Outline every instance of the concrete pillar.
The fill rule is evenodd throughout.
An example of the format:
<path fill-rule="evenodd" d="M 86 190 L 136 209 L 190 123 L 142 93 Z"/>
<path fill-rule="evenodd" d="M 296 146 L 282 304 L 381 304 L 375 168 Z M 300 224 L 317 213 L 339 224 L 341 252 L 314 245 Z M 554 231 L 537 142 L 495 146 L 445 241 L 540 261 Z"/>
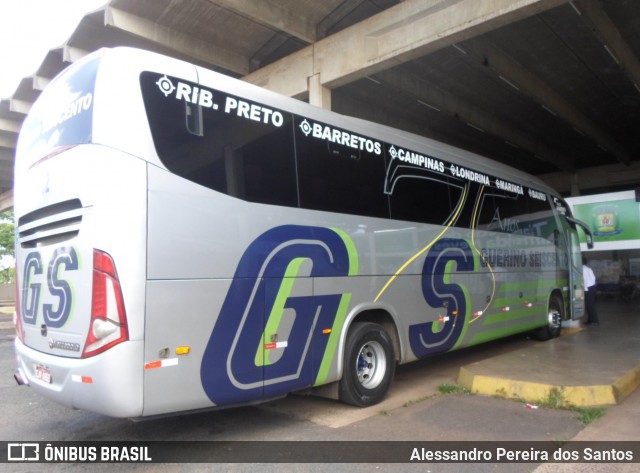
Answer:
<path fill-rule="evenodd" d="M 331 99 L 332 97 L 330 89 L 322 85 L 320 78 L 320 72 L 309 77 L 308 78 L 309 102 L 310 104 L 324 109 L 331 110 Z"/>
<path fill-rule="evenodd" d="M 571 175 L 571 196 L 581 196 L 579 181 L 578 175 L 579 174 L 575 173 Z"/>
<path fill-rule="evenodd" d="M 10 209 L 13 207 L 13 189 L 10 190 L 5 192 L 1 194 L 0 195 L 0 212 Z"/>

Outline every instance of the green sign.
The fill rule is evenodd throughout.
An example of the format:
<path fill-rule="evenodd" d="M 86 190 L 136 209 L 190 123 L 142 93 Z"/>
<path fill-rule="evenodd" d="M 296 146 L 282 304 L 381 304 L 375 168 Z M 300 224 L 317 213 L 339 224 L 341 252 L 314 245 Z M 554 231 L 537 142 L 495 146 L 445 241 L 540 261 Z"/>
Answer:
<path fill-rule="evenodd" d="M 593 233 L 595 243 L 629 242 L 631 240 L 640 240 L 640 204 L 633 199 L 609 200 L 605 199 L 600 201 L 585 203 L 578 203 L 576 198 L 572 205 L 574 216 L 587 224 Z M 586 242 L 585 238 L 581 231 L 581 242 Z M 567 200 L 571 202 L 572 198 Z"/>

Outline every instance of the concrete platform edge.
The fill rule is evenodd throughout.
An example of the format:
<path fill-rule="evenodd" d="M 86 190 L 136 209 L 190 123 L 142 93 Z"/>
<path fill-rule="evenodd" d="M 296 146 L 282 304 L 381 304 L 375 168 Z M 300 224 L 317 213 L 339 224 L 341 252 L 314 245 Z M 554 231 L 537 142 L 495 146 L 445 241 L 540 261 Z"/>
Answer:
<path fill-rule="evenodd" d="M 562 393 L 565 402 L 578 407 L 588 407 L 610 405 L 619 403 L 636 389 L 640 384 L 640 365 L 626 372 L 611 385 L 572 386 L 552 385 L 530 381 L 526 381 L 489 376 L 473 373 L 469 367 L 461 367 L 457 379 L 458 384 L 474 393 L 509 398 L 518 399 L 535 404 L 549 398 L 554 389 Z"/>

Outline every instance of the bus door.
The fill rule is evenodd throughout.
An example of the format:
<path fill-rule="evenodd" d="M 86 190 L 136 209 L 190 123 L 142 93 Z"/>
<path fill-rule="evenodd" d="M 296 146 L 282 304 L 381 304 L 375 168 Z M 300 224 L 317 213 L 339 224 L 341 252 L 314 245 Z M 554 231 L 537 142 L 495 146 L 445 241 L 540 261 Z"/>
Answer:
<path fill-rule="evenodd" d="M 574 320 L 581 318 L 584 314 L 585 308 L 585 301 L 584 286 L 582 274 L 582 258 L 580 250 L 580 245 L 577 230 L 574 225 L 569 224 L 569 230 L 570 258 L 571 264 L 570 277 L 571 299 L 571 319 Z"/>
<path fill-rule="evenodd" d="M 304 277 L 267 278 L 266 283 L 265 325 L 261 344 L 255 355 L 255 365 L 264 367 L 264 396 L 268 398 L 284 394 L 293 390 L 305 388 L 312 384 L 312 360 L 314 327 L 317 321 L 317 315 L 313 309 L 314 304 L 307 303 L 312 299 L 313 286 L 311 278 Z M 295 267 L 295 271 L 302 270 Z"/>
<path fill-rule="evenodd" d="M 343 293 L 346 286 L 344 277 L 348 277 L 353 263 L 350 259 L 348 248 L 340 233 L 331 229 L 312 227 L 285 226 L 280 229 L 274 229 L 268 233 L 280 233 L 284 230 L 290 241 L 278 247 L 278 254 L 272 259 L 274 271 L 265 280 L 264 330 L 261 341 L 262 345 L 255 353 L 255 366 L 263 366 L 264 398 L 274 397 L 311 386 L 316 383 L 330 345 L 329 340 L 334 337 L 333 330 L 344 315 L 345 305 L 350 296 Z"/>
<path fill-rule="evenodd" d="M 567 208 L 563 201 L 554 196 L 554 212 L 556 219 L 557 228 L 553 231 L 553 242 L 555 246 L 556 256 L 556 286 L 562 290 L 562 295 L 564 302 L 564 310 L 563 319 L 566 319 L 567 315 L 573 314 L 573 307 L 576 296 L 576 275 L 573 262 L 574 256 L 570 250 L 572 241 L 570 228 L 566 219 L 566 214 Z"/>
<path fill-rule="evenodd" d="M 342 288 L 334 284 L 336 277 L 349 275 L 350 262 L 348 249 L 338 232 L 327 228 L 287 225 L 272 228 L 261 235 L 248 247 L 240 261 L 230 289 L 227 294 L 203 360 L 209 373 L 203 383 L 210 397 L 215 403 L 276 397 L 311 386 L 316 381 L 336 318 L 343 304 Z M 229 382 L 216 378 L 214 372 L 228 373 Z"/>
<path fill-rule="evenodd" d="M 570 236 L 572 267 L 572 286 L 573 290 L 572 299 L 572 320 L 580 319 L 584 314 L 585 308 L 585 291 L 582 268 L 582 258 L 581 247 L 577 227 L 580 227 L 585 232 L 588 249 L 593 249 L 593 234 L 586 224 L 568 215 L 567 220 L 569 228 Z"/>
<path fill-rule="evenodd" d="M 581 226 L 587 235 L 589 249 L 593 247 L 593 238 L 586 224 L 572 218 L 567 204 L 562 200 L 554 197 L 554 206 L 559 222 L 559 234 L 556 243 L 558 255 L 558 268 L 563 273 L 558 275 L 561 281 L 566 280 L 566 286 L 564 286 L 565 298 L 569 303 L 569 308 L 572 321 L 581 318 L 584 314 L 585 307 L 584 296 L 584 287 L 582 273 L 582 258 L 578 234 L 577 225 Z"/>

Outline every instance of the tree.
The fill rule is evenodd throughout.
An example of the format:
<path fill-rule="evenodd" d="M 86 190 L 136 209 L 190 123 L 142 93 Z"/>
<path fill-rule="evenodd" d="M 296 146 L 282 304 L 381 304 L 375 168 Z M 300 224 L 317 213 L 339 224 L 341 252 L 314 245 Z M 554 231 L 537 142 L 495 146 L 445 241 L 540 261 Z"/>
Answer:
<path fill-rule="evenodd" d="M 15 234 L 14 215 L 12 210 L 8 210 L 0 213 L 0 259 L 6 260 L 9 256 L 12 261 L 15 256 Z M 15 279 L 15 270 L 12 263 L 9 267 L 0 269 L 0 283 L 12 283 Z"/>

